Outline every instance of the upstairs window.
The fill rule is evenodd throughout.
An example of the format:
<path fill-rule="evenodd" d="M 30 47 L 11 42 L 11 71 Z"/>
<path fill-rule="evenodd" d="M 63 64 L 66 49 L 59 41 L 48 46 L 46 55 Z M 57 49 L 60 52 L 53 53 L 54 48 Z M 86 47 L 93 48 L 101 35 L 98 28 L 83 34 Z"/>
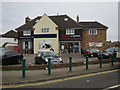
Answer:
<path fill-rule="evenodd" d="M 42 28 L 42 33 L 48 33 L 49 32 L 49 28 Z"/>
<path fill-rule="evenodd" d="M 90 35 L 97 35 L 97 30 L 95 29 L 90 29 L 89 32 Z"/>
<path fill-rule="evenodd" d="M 31 31 L 23 31 L 23 35 L 27 36 L 25 35 L 31 35 Z"/>
<path fill-rule="evenodd" d="M 17 38 L 14 38 L 14 42 L 18 41 L 17 40 Z"/>
<path fill-rule="evenodd" d="M 66 29 L 66 35 L 68 35 L 75 34 L 75 30 L 73 29 Z"/>

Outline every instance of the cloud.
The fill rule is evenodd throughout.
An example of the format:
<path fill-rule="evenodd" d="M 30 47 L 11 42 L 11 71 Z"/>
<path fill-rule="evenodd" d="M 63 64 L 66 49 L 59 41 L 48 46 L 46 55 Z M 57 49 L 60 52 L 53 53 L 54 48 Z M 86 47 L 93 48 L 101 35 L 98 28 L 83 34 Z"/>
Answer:
<path fill-rule="evenodd" d="M 3 32 L 5 32 L 9 30 L 14 29 L 18 27 L 23 24 L 24 24 L 25 21 L 24 20 L 26 16 L 29 16 L 31 18 L 35 18 L 36 16 L 40 16 L 44 14 L 45 13 L 47 13 L 47 15 L 57 15 L 57 13 L 62 14 L 66 14 L 70 16 L 71 17 L 76 20 L 76 16 L 79 15 L 80 19 L 80 21 L 84 21 L 95 20 L 100 22 L 108 26 L 109 27 L 107 35 L 108 35 L 108 40 L 116 40 L 118 29 L 118 13 L 117 8 L 118 10 L 117 3 L 111 2 L 103 2 L 99 3 L 95 2 L 58 2 L 38 2 L 6 2 L 4 3 L 3 1 L 2 6 L 2 12 L 3 18 L 2 20 Z"/>

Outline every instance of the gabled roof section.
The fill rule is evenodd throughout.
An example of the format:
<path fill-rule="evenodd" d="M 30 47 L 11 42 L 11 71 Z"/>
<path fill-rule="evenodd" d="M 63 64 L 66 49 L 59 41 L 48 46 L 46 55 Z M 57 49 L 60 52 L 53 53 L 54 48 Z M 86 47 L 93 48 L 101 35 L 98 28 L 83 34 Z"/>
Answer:
<path fill-rule="evenodd" d="M 81 28 L 81 25 L 80 25 L 68 16 L 66 15 L 59 15 L 55 16 L 47 16 L 57 25 L 58 25 L 59 28 Z M 33 26 L 38 22 L 36 22 L 38 19 L 39 21 L 42 16 L 39 16 L 29 22 L 15 29 L 16 30 L 32 30 Z"/>
<path fill-rule="evenodd" d="M 25 24 L 24 24 L 21 26 L 15 29 L 16 30 L 32 30 L 33 26 L 37 23 L 38 19 L 39 21 L 41 17 L 39 16 L 37 17 Z"/>
<path fill-rule="evenodd" d="M 104 29 L 108 29 L 108 27 L 96 21 L 92 22 L 94 21 L 90 22 L 79 22 L 80 26 L 81 24 L 83 28 L 97 28 Z"/>
<path fill-rule="evenodd" d="M 55 22 L 57 26 L 58 24 L 59 28 L 81 28 L 81 25 L 80 25 L 75 21 L 73 19 L 66 15 L 58 15 L 56 16 L 49 16 L 49 19 L 50 17 L 53 21 L 54 22 Z"/>
<path fill-rule="evenodd" d="M 16 32 L 12 30 L 11 30 L 7 32 L 6 33 L 1 35 L 3 37 L 13 38 L 17 38 L 17 32 Z"/>

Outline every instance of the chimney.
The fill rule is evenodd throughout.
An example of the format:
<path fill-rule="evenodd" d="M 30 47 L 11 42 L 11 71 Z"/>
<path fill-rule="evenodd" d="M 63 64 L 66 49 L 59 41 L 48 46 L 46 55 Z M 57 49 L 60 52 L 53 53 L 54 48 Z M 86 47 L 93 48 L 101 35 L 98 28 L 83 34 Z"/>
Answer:
<path fill-rule="evenodd" d="M 79 23 L 79 16 L 77 14 L 77 23 Z"/>
<path fill-rule="evenodd" d="M 57 13 L 57 17 L 59 14 L 60 13 Z"/>
<path fill-rule="evenodd" d="M 25 19 L 25 23 L 27 23 L 31 20 L 30 19 L 28 15 Z"/>

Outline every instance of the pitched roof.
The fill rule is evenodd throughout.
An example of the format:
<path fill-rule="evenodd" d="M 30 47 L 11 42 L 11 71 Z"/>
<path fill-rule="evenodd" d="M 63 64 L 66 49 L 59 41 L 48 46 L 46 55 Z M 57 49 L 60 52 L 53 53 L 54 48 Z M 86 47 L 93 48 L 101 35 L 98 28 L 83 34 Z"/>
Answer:
<path fill-rule="evenodd" d="M 96 21 L 92 22 L 80 22 L 78 23 L 84 27 L 82 28 L 95 28 L 108 29 L 108 27 Z"/>
<path fill-rule="evenodd" d="M 57 25 L 58 25 L 59 28 L 80 28 L 81 26 L 76 22 L 68 16 L 66 15 L 59 15 L 55 16 L 47 16 Z M 15 29 L 16 30 L 24 30 L 31 29 L 32 31 L 32 27 L 37 23 L 37 19 L 38 20 L 42 17 L 40 16 L 39 16 L 35 18 L 29 22 Z M 69 20 L 65 21 L 65 18 Z"/>
<path fill-rule="evenodd" d="M 80 25 L 75 21 L 73 19 L 66 15 L 61 15 L 57 16 L 49 16 L 49 19 L 50 17 L 53 21 L 54 22 L 60 27 L 58 28 L 81 28 L 81 25 Z M 65 21 L 65 19 L 66 19 L 66 20 Z"/>
<path fill-rule="evenodd" d="M 1 35 L 1 37 L 5 37 L 12 38 L 17 38 L 17 32 L 16 32 L 12 30 L 11 30 L 7 32 L 6 33 Z"/>
<path fill-rule="evenodd" d="M 37 16 L 39 17 L 37 17 L 25 24 L 24 24 L 21 26 L 15 29 L 16 30 L 30 30 L 31 29 L 32 31 L 32 27 L 38 22 L 35 22 L 41 18 L 42 17 Z"/>

